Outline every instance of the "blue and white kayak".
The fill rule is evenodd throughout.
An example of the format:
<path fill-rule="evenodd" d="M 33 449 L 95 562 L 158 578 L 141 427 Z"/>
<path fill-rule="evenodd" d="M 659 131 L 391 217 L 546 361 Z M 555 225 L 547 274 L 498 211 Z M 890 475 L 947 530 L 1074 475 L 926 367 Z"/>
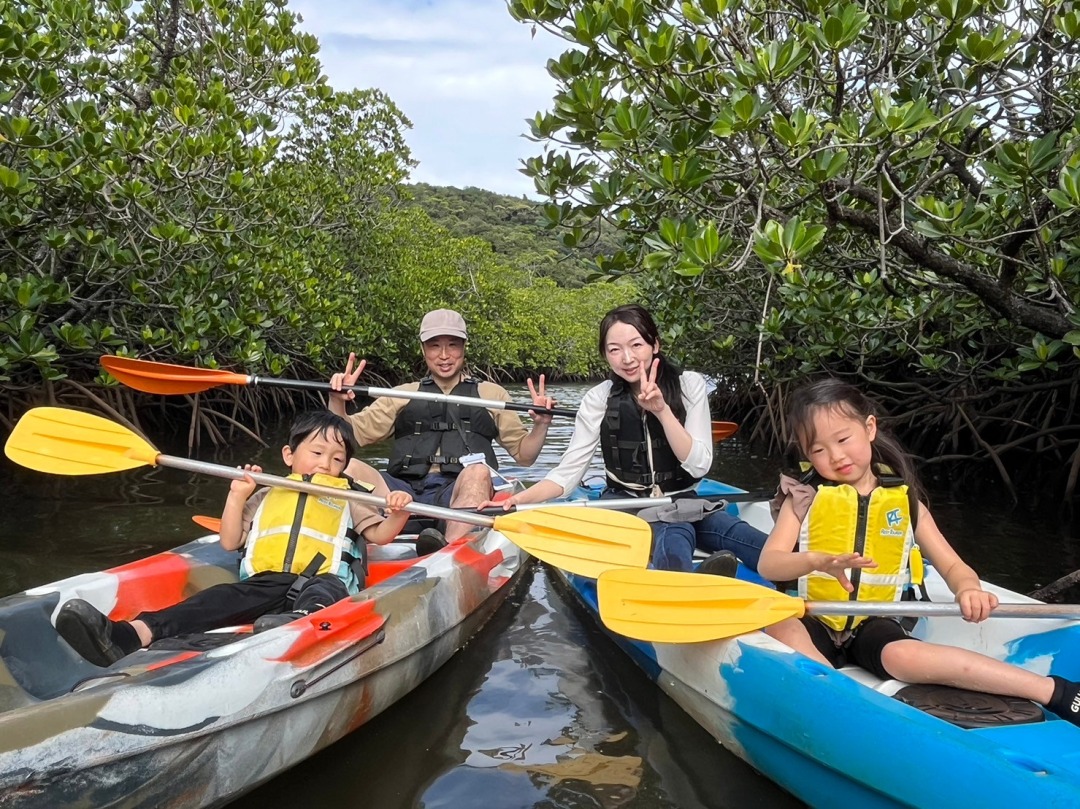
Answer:
<path fill-rule="evenodd" d="M 881 679 L 856 666 L 835 670 L 810 660 L 760 632 L 704 643 L 651 643 L 631 640 L 604 629 L 662 689 L 725 747 L 800 799 L 815 807 L 1041 807 L 1080 808 L 1080 728 L 1022 701 L 1025 711 L 1008 711 L 1016 702 L 970 692 L 953 692 L 970 699 L 957 708 L 960 724 L 985 726 L 965 728 L 901 701 L 906 683 Z M 1080 623 L 1055 619 L 992 619 L 973 626 L 956 617 L 923 617 L 911 632 L 916 638 L 971 649 L 1039 673 L 1080 679 Z M 602 628 L 597 605 L 596 581 L 555 570 L 555 576 L 565 582 Z M 728 507 L 764 531 L 773 524 L 767 503 L 745 503 Z M 927 588 L 932 601 L 950 602 L 954 599 L 939 575 L 928 569 Z M 983 582 L 1004 602 L 1032 602 L 1028 597 Z M 706 495 L 742 491 L 706 480 L 699 489 Z M 762 583 L 755 574 L 740 567 L 739 577 Z M 595 496 L 597 492 L 582 489 L 578 496 Z"/>

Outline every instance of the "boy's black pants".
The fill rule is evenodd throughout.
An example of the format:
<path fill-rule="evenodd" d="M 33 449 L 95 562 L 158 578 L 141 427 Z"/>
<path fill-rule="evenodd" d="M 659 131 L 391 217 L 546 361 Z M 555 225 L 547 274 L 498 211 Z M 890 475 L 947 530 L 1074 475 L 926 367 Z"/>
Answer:
<path fill-rule="evenodd" d="M 145 622 L 150 629 L 154 640 L 252 622 L 264 614 L 300 610 L 314 611 L 331 605 L 347 596 L 348 591 L 343 581 L 336 575 L 326 574 L 312 577 L 302 589 L 293 604 L 287 604 L 287 594 L 298 576 L 292 573 L 262 572 L 242 581 L 217 585 L 204 590 L 177 604 L 158 611 L 140 613 L 135 619 Z"/>

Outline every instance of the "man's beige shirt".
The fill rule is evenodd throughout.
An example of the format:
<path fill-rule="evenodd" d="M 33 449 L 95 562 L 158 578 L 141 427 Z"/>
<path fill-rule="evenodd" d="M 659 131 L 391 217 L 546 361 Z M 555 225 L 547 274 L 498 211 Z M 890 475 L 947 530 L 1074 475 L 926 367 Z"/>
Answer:
<path fill-rule="evenodd" d="M 357 441 L 362 446 L 379 442 L 393 436 L 395 421 L 399 412 L 408 404 L 410 400 L 391 397 L 376 398 L 372 404 L 349 417 Z M 528 432 L 519 416 L 513 411 L 488 409 L 495 420 L 498 432 L 498 442 L 515 460 L 519 460 L 519 452 L 521 444 Z M 511 402 L 510 394 L 498 384 L 481 381 L 478 385 L 478 397 L 484 399 Z M 416 391 L 420 389 L 420 382 L 412 382 L 394 387 L 398 390 Z M 439 465 L 432 465 L 431 473 L 439 472 Z"/>

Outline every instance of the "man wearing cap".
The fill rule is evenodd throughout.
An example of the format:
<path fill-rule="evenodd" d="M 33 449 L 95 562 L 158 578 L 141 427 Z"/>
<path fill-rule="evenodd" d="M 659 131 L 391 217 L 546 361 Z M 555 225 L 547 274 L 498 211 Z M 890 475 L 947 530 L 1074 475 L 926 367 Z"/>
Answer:
<path fill-rule="evenodd" d="M 410 492 L 418 502 L 456 508 L 472 508 L 491 498 L 492 490 L 489 468 L 496 469 L 498 465 L 492 444 L 495 440 L 522 466 L 530 466 L 537 458 L 545 441 L 551 415 L 533 414 L 533 429 L 527 430 L 515 412 L 426 401 L 384 397 L 349 417 L 358 443 L 363 446 L 395 437 L 383 479 L 390 488 Z M 447 308 L 427 312 L 420 326 L 420 340 L 429 375 L 420 381 L 401 385 L 396 389 L 462 396 L 511 402 L 508 392 L 499 385 L 475 380 L 465 372 L 466 323 L 460 314 Z M 367 362 L 357 362 L 351 353 L 345 371 L 331 376 L 330 385 L 336 391 L 355 385 Z M 345 417 L 346 402 L 356 397 L 352 391 L 330 394 L 330 410 Z M 528 380 L 535 406 L 551 408 L 555 401 L 545 395 L 543 375 L 537 388 Z M 472 527 L 466 523 L 448 522 L 445 539 L 450 542 L 466 533 Z M 352 464 L 345 472 L 352 475 Z"/>

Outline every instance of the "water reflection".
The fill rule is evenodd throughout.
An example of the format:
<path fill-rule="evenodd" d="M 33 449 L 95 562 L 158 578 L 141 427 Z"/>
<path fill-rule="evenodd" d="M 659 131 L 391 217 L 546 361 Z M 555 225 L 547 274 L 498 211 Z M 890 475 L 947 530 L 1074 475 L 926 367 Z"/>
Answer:
<path fill-rule="evenodd" d="M 725 751 L 624 658 L 623 654 L 555 591 L 541 567 L 497 613 L 485 631 L 420 688 L 356 734 L 235 803 L 237 809 L 303 801 L 318 805 L 394 807 L 571 807 L 647 809 L 766 807 L 792 807 L 800 805 Z"/>
<path fill-rule="evenodd" d="M 236 803 L 238 807 L 287 804 L 380 807 L 630 807 L 635 808 L 790 806 L 793 800 L 723 750 L 634 667 L 604 635 L 587 623 L 549 582 L 542 568 L 498 611 L 487 628 L 425 684 L 360 731 Z M 227 482 L 167 469 L 144 469 L 90 478 L 50 477 L 15 467 L 4 459 L 0 479 L 9 506 L 0 512 L 0 594 L 125 561 L 186 542 L 203 532 L 189 520 L 193 514 L 219 515 L 228 490 Z M 1011 512 L 994 503 L 954 503 L 935 495 L 932 508 L 940 525 L 961 552 L 985 577 L 1022 591 L 1080 567 L 1080 543 L 1051 516 Z M 718 446 L 713 475 L 753 491 L 774 485 L 779 461 L 757 456 L 738 434 Z M 267 431 L 268 449 L 245 437 L 226 449 L 200 451 L 200 459 L 231 465 L 256 461 L 272 472 L 281 472 L 280 446 L 286 439 L 287 423 Z M 572 431 L 572 420 L 556 419 L 547 444 L 535 467 L 518 468 L 499 450 L 505 469 L 527 481 L 537 480 L 559 459 Z M 587 385 L 556 387 L 561 406 L 576 406 Z M 364 458 L 383 467 L 388 445 L 365 448 Z M 183 455 L 183 447 L 161 440 L 162 451 Z M 513 391 L 518 401 L 527 399 L 522 386 Z"/>

